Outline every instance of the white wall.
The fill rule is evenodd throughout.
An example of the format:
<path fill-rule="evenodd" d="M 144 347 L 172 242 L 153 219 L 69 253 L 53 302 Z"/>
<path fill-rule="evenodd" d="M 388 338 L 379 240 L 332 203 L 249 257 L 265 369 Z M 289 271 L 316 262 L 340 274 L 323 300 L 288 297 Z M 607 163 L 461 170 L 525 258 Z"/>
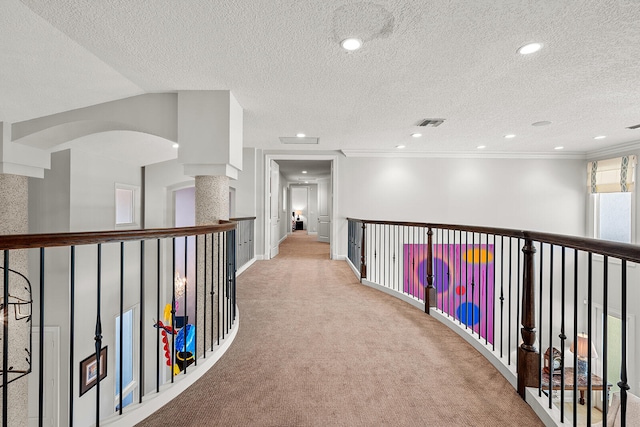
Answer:
<path fill-rule="evenodd" d="M 255 148 L 243 148 L 243 170 L 239 171 L 237 180 L 230 180 L 230 186 L 236 189 L 236 217 L 249 217 L 256 216 L 257 211 L 256 206 L 256 170 L 257 154 Z"/>
<path fill-rule="evenodd" d="M 585 220 L 585 205 L 584 201 L 586 172 L 585 161 L 575 160 L 432 158 L 351 158 L 339 158 L 338 195 L 338 217 L 334 220 L 339 229 L 338 254 L 347 254 L 347 234 L 346 217 L 369 219 L 411 221 L 492 226 L 506 228 L 514 228 L 577 235 L 583 235 Z"/>
<path fill-rule="evenodd" d="M 45 171 L 45 179 L 29 178 L 29 233 L 43 233 L 68 232 L 70 228 L 70 178 L 70 168 L 71 156 L 70 149 L 51 154 L 51 169 Z M 47 213 L 43 214 L 42 207 L 47 207 Z"/>
<path fill-rule="evenodd" d="M 77 150 L 66 151 L 52 154 L 52 169 L 45 172 L 45 179 L 30 179 L 30 218 L 33 222 L 32 232 L 115 230 L 115 183 L 142 186 L 141 168 Z M 80 361 L 94 352 L 95 320 L 97 311 L 97 249 L 95 245 L 76 246 L 76 309 L 74 366 L 79 366 Z M 108 375 L 101 384 L 102 411 L 110 412 L 114 406 L 115 382 L 115 319 L 118 313 L 120 301 L 119 283 L 120 279 L 120 244 L 103 244 L 102 251 L 102 274 L 101 311 L 103 345 L 108 347 Z M 45 326 L 60 326 L 61 362 L 69 347 L 69 310 L 70 252 L 68 248 L 55 248 L 45 251 L 45 262 L 47 274 L 45 290 Z M 126 243 L 125 248 L 126 263 L 124 272 L 125 288 L 123 303 L 125 311 L 139 305 L 139 243 Z M 91 418 L 94 411 L 95 389 L 79 397 L 77 370 L 74 382 L 74 395 L 76 411 L 76 423 L 83 425 L 91 423 Z M 60 425 L 67 425 L 68 389 L 68 363 L 61 363 L 60 368 Z M 35 252 L 30 252 L 30 275 L 36 284 L 39 280 L 39 258 Z M 140 220 L 140 197 L 136 202 L 138 223 Z M 34 291 L 34 307 L 38 306 L 39 293 Z M 149 320 L 149 330 L 154 329 Z M 147 278 L 151 280 L 152 272 Z M 38 318 L 36 314 L 34 326 Z"/>
<path fill-rule="evenodd" d="M 194 178 L 184 175 L 183 166 L 175 159 L 168 161 L 149 165 L 144 167 L 145 183 L 145 228 L 154 228 L 173 227 L 173 205 L 171 197 L 171 192 L 178 189 L 196 185 Z"/>

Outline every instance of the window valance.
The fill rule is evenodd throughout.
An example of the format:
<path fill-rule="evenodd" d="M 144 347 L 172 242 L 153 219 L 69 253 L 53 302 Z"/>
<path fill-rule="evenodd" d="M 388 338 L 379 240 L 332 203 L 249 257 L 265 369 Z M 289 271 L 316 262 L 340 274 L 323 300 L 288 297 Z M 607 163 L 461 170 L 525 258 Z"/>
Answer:
<path fill-rule="evenodd" d="M 637 157 L 633 155 L 631 156 L 625 156 L 611 159 L 594 161 L 588 163 L 588 185 L 591 193 L 631 192 L 634 190 L 635 176 L 635 169 L 637 162 Z"/>

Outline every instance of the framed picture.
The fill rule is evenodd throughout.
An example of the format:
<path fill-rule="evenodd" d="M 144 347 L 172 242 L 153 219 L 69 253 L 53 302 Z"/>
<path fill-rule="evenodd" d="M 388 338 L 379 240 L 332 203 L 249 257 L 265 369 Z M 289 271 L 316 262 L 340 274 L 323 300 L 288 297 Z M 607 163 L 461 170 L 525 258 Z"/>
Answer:
<path fill-rule="evenodd" d="M 92 355 L 84 359 L 80 364 L 80 396 L 81 396 L 93 387 L 97 383 L 98 377 L 98 365 L 95 354 Z M 100 380 L 103 380 L 107 374 L 107 345 L 100 350 Z"/>

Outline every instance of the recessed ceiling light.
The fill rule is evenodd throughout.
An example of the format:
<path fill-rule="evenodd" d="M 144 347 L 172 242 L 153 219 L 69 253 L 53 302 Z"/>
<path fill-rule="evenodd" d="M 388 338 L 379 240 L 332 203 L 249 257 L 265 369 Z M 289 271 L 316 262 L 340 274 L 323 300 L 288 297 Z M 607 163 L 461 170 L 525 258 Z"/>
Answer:
<path fill-rule="evenodd" d="M 553 122 L 549 121 L 538 121 L 540 122 L 536 122 L 532 123 L 532 126 L 536 126 L 537 127 L 542 126 L 546 126 L 551 124 Z"/>
<path fill-rule="evenodd" d="M 306 181 L 305 180 L 305 184 L 308 184 L 310 182 Z"/>
<path fill-rule="evenodd" d="M 396 148 L 401 149 L 405 148 L 407 146 L 403 145 L 397 145 Z"/>
<path fill-rule="evenodd" d="M 305 174 L 307 174 L 307 172 L 308 171 L 304 170 L 300 173 Z"/>
<path fill-rule="evenodd" d="M 306 135 L 303 133 L 298 133 L 297 132 L 296 137 L 300 138 L 304 138 Z"/>
<path fill-rule="evenodd" d="M 508 134 L 504 136 L 504 138 L 509 139 L 513 138 L 517 135 L 513 134 Z"/>
<path fill-rule="evenodd" d="M 420 133 L 414 133 L 410 135 L 414 138 L 418 138 L 422 136 L 422 134 Z"/>
<path fill-rule="evenodd" d="M 177 143 L 175 143 L 171 146 L 174 148 L 179 148 L 179 144 Z"/>
<path fill-rule="evenodd" d="M 530 54 L 536 52 L 542 48 L 542 44 L 540 43 L 531 43 L 520 47 L 517 51 L 517 53 L 524 55 Z"/>
<path fill-rule="evenodd" d="M 341 45 L 345 50 L 350 51 L 355 51 L 361 48 L 362 44 L 362 40 L 361 40 L 357 38 L 347 38 L 341 42 Z"/>
<path fill-rule="evenodd" d="M 562 146 L 558 146 L 553 149 L 557 150 L 561 150 L 565 148 Z"/>
<path fill-rule="evenodd" d="M 477 149 L 484 149 L 487 147 L 484 145 L 481 145 L 477 146 Z"/>
<path fill-rule="evenodd" d="M 594 137 L 594 139 L 598 140 L 600 139 L 604 139 L 607 137 L 605 136 L 602 135 Z"/>

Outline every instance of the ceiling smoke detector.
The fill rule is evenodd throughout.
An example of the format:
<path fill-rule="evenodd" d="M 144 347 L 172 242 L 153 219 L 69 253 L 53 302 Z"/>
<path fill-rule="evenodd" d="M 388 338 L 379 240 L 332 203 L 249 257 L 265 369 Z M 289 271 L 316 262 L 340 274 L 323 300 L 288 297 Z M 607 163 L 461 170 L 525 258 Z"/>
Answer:
<path fill-rule="evenodd" d="M 428 118 L 426 119 L 421 120 L 415 125 L 422 127 L 426 127 L 430 126 L 433 127 L 437 127 L 443 123 L 447 119 L 435 118 Z"/>

